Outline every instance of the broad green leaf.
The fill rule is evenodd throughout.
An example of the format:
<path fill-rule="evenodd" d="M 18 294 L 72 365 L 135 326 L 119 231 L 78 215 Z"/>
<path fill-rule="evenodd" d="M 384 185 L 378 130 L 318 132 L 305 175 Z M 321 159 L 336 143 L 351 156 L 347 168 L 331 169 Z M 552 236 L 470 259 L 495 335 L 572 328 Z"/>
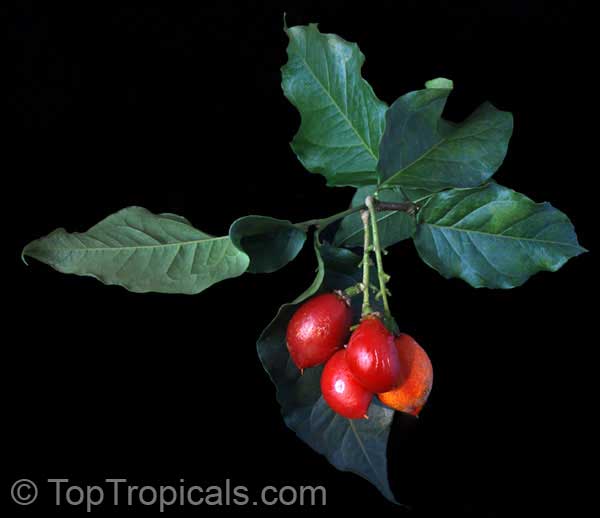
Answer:
<path fill-rule="evenodd" d="M 538 204 L 523 195 L 494 183 L 482 187 L 471 189 L 455 189 L 435 194 L 418 214 L 415 241 L 416 247 L 422 259 L 446 278 L 459 277 L 475 287 L 510 288 L 521 285 L 532 275 L 542 270 L 556 271 L 570 258 L 586 251 L 578 243 L 574 228 L 567 216 L 547 203 Z"/>
<path fill-rule="evenodd" d="M 382 211 L 377 213 L 377 218 L 381 244 L 385 248 L 413 236 L 415 229 L 415 218 L 402 211 Z M 340 247 L 362 247 L 364 239 L 363 225 L 359 212 L 345 217 L 340 224 L 334 239 L 334 245 Z M 404 194 L 398 189 L 381 190 L 378 197 L 381 201 L 394 202 L 402 202 L 407 201 L 405 193 L 412 202 L 428 194 L 427 191 L 410 189 L 403 190 Z M 373 195 L 377 189 L 376 185 L 358 188 L 351 202 L 351 207 L 356 207 L 364 204 L 365 198 L 369 195 Z"/>
<path fill-rule="evenodd" d="M 250 259 L 249 272 L 256 273 L 268 273 L 278 270 L 294 259 L 302 248 L 306 239 L 306 233 L 293 225 L 291 222 L 262 216 L 246 216 L 235 221 L 230 228 L 229 236 L 236 247 L 247 254 Z"/>
<path fill-rule="evenodd" d="M 308 171 L 324 175 L 329 186 L 358 186 L 376 183 L 376 169 L 379 145 L 383 133 L 386 105 L 376 97 L 371 87 L 361 76 L 361 68 L 364 62 L 364 56 L 355 43 L 348 42 L 336 35 L 320 33 L 316 24 L 285 28 L 290 41 L 287 48 L 288 62 L 282 69 L 282 87 L 285 95 L 301 114 L 301 125 L 290 146 Z"/>
<path fill-rule="evenodd" d="M 286 425 L 314 450 L 324 455 L 338 469 L 355 473 L 373 483 L 388 500 L 396 502 L 387 479 L 386 448 L 394 411 L 374 402 L 369 406 L 369 420 L 353 420 L 344 418 L 334 413 L 321 397 L 320 386 L 321 367 L 306 369 L 303 376 L 290 359 L 285 342 L 287 324 L 300 303 L 317 292 L 345 288 L 360 280 L 361 271 L 359 267 L 360 258 L 348 250 L 335 248 L 325 243 L 321 248 L 316 240 L 315 247 L 320 266 L 317 277 L 310 289 L 292 303 L 283 305 L 275 318 L 262 333 L 257 344 L 258 353 L 264 367 L 277 389 L 277 396 Z M 360 300 L 352 300 L 356 318 L 360 315 Z"/>
<path fill-rule="evenodd" d="M 141 207 L 128 207 L 110 216 L 83 233 L 69 233 L 60 227 L 47 236 L 31 242 L 24 249 L 21 255 L 32 257 L 51 266 L 61 272 L 94 277 L 106 284 L 120 285 L 133 292 L 151 292 L 195 294 L 222 280 L 239 276 L 245 272 L 249 263 L 248 256 L 233 245 L 229 237 L 213 237 L 194 228 L 185 218 L 171 214 L 156 215 Z"/>
<path fill-rule="evenodd" d="M 484 103 L 468 118 L 461 124 L 450 123 L 441 118 L 446 101 L 452 90 L 452 81 L 441 78 L 427 82 L 427 89 L 407 93 L 393 103 L 386 114 L 386 128 L 381 143 L 378 170 L 383 184 L 426 189 L 433 192 L 452 187 L 458 188 L 475 187 L 489 180 L 504 160 L 512 130 L 512 114 L 498 110 L 489 103 Z"/>

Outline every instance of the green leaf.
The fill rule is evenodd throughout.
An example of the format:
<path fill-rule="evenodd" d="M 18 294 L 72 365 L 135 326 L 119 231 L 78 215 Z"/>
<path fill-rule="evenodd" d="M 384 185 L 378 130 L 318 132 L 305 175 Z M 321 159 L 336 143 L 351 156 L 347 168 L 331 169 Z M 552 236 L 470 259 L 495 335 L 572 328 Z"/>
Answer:
<path fill-rule="evenodd" d="M 459 277 L 475 287 L 510 288 L 523 284 L 531 275 L 543 270 L 556 271 L 570 258 L 586 251 L 578 243 L 574 228 L 567 216 L 547 203 L 537 204 L 523 195 L 494 183 L 482 187 L 471 189 L 454 189 L 434 195 L 418 214 L 415 244 L 422 259 L 446 278 Z"/>
<path fill-rule="evenodd" d="M 402 211 L 380 211 L 377 215 L 381 246 L 385 248 L 411 237 L 415 231 L 415 218 Z M 363 224 L 359 212 L 345 217 L 340 224 L 334 239 L 334 245 L 340 247 L 362 247 L 364 240 Z M 412 202 L 427 195 L 427 191 L 408 189 L 403 192 L 395 188 L 381 191 L 378 196 L 381 201 L 392 202 L 403 202 L 407 200 L 405 193 Z M 351 207 L 356 207 L 364 204 L 365 198 L 369 195 L 373 195 L 377 189 L 375 185 L 358 188 L 351 202 Z"/>
<path fill-rule="evenodd" d="M 355 473 L 373 483 L 388 500 L 396 502 L 387 479 L 386 447 L 394 412 L 374 402 L 370 407 L 368 420 L 350 420 L 335 414 L 321 397 L 320 386 L 321 367 L 306 369 L 303 376 L 291 360 L 286 347 L 285 339 L 287 324 L 300 303 L 317 292 L 345 288 L 359 281 L 361 273 L 359 266 L 360 257 L 345 249 L 339 249 L 326 244 L 318 246 L 318 236 L 315 241 L 315 249 L 319 263 L 317 278 L 311 287 L 292 303 L 283 305 L 275 318 L 262 333 L 257 344 L 258 353 L 264 367 L 277 389 L 277 396 L 286 425 L 313 449 L 322 454 L 338 469 Z M 353 308 L 357 319 L 360 314 L 360 301 L 355 297 Z"/>
<path fill-rule="evenodd" d="M 357 186 L 377 183 L 376 169 L 379 145 L 383 133 L 386 105 L 376 97 L 371 87 L 361 76 L 361 68 L 364 62 L 364 56 L 355 43 L 348 42 L 336 35 L 320 33 L 315 23 L 307 26 L 298 26 L 285 29 L 289 39 L 287 64 L 282 69 L 282 87 L 285 95 L 301 114 L 301 125 L 290 146 L 308 171 L 324 175 L 329 186 Z"/>
<path fill-rule="evenodd" d="M 325 267 L 323 259 L 320 252 L 319 230 L 316 230 L 314 234 L 314 240 L 313 238 L 315 255 L 317 260 L 317 269 L 315 278 L 309 287 L 296 298 L 292 303 L 284 305 L 280 308 L 280 312 L 284 306 L 291 305 L 298 305 L 316 293 L 322 285 L 325 274 Z"/>
<path fill-rule="evenodd" d="M 291 222 L 262 216 L 246 216 L 235 221 L 230 228 L 229 236 L 236 247 L 247 254 L 250 258 L 249 273 L 268 273 L 278 270 L 294 259 L 302 248 L 306 239 L 306 233 L 293 225 Z"/>
<path fill-rule="evenodd" d="M 185 218 L 171 214 L 156 215 L 141 207 L 128 207 L 108 217 L 84 233 L 68 233 L 62 228 L 55 230 L 47 236 L 31 242 L 23 250 L 22 255 L 32 257 L 51 266 L 61 272 L 94 277 L 106 284 L 120 285 L 133 292 L 151 292 L 195 294 L 222 280 L 239 276 L 245 272 L 249 263 L 248 256 L 233 245 L 229 237 L 213 237 L 194 228 Z"/>
<path fill-rule="evenodd" d="M 452 187 L 461 188 L 478 186 L 489 180 L 504 160 L 512 130 L 512 114 L 498 110 L 489 103 L 482 104 L 470 117 L 460 124 L 445 121 L 441 117 L 447 98 L 452 90 L 452 82 L 446 79 L 438 78 L 427 83 L 428 88 L 408 93 L 397 100 L 386 113 L 386 128 L 381 142 L 378 169 L 383 184 L 426 189 L 433 192 Z"/>
<path fill-rule="evenodd" d="M 453 81 L 442 77 L 426 81 L 425 86 L 428 89 L 433 89 L 437 88 L 442 89 L 449 89 L 449 90 L 453 89 Z"/>

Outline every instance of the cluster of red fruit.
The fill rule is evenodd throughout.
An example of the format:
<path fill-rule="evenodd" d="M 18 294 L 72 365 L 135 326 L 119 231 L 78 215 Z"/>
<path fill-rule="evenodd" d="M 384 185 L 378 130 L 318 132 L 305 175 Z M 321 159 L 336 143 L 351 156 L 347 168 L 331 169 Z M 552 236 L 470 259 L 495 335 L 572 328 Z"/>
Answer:
<path fill-rule="evenodd" d="M 433 379 L 433 370 L 428 356 L 412 337 L 403 333 L 395 337 L 383 324 L 378 314 L 372 313 L 363 317 L 346 344 L 352 322 L 352 314 L 348 299 L 338 293 L 327 293 L 311 298 L 297 310 L 288 324 L 286 339 L 289 352 L 293 361 L 300 370 L 326 363 L 321 378 L 321 389 L 324 399 L 335 412 L 347 418 L 368 418 L 367 411 L 374 394 L 387 406 L 417 416 L 430 393 Z"/>

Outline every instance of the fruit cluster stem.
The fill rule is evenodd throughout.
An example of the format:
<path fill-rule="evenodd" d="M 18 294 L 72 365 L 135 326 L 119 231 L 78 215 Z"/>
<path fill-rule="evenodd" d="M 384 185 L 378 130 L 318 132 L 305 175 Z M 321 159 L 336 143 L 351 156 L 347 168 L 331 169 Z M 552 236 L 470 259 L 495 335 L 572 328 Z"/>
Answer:
<path fill-rule="evenodd" d="M 385 314 L 387 317 L 391 317 L 388 299 L 388 291 L 386 285 L 389 278 L 383 268 L 382 252 L 379 235 L 375 209 L 375 201 L 372 196 L 368 196 L 365 200 L 365 204 L 368 209 L 371 221 L 371 228 L 373 236 L 373 245 L 375 253 L 378 275 L 380 294 L 384 308 Z M 366 229 L 364 234 L 367 234 Z"/>
<path fill-rule="evenodd" d="M 369 217 L 370 214 L 368 210 L 361 210 L 361 219 L 363 223 L 364 235 L 363 257 L 362 262 L 363 273 L 362 282 L 364 289 L 363 294 L 362 315 L 363 317 L 371 313 L 370 300 L 370 246 L 371 248 L 370 240 Z"/>

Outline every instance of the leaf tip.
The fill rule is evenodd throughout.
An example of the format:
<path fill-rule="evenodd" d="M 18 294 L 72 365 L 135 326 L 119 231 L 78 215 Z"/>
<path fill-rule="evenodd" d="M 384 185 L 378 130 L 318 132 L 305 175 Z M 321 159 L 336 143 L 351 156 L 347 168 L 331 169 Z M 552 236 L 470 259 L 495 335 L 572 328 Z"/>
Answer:
<path fill-rule="evenodd" d="M 23 263 L 27 266 L 29 266 L 29 264 L 26 259 L 26 255 L 27 253 L 26 251 L 29 245 L 27 245 L 22 249 L 21 254 L 21 259 Z"/>
<path fill-rule="evenodd" d="M 446 78 L 440 77 L 425 82 L 425 89 L 444 89 L 453 90 L 453 81 Z"/>

